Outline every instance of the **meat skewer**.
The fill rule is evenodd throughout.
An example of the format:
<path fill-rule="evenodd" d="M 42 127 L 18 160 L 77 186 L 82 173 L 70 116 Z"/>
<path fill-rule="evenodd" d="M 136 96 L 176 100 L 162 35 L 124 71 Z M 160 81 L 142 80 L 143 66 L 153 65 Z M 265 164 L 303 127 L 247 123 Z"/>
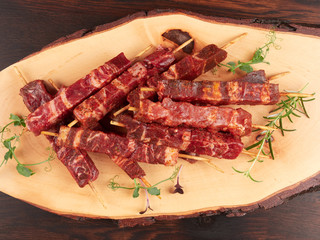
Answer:
<path fill-rule="evenodd" d="M 157 86 L 156 82 L 159 79 L 184 79 L 193 80 L 212 68 L 220 61 L 224 60 L 228 54 L 223 50 L 225 49 L 238 41 L 248 34 L 244 33 L 234 39 L 225 45 L 220 49 L 216 46 L 212 44 L 205 47 L 197 53 L 191 56 L 189 55 L 170 67 L 168 71 L 164 72 L 161 76 L 152 78 L 146 82 L 147 86 L 153 88 Z M 133 91 L 127 96 L 128 105 L 114 113 L 114 117 L 130 108 L 128 107 L 139 107 L 139 103 L 140 99 L 148 99 L 156 95 L 155 93 L 151 92 L 141 92 L 139 88 L 138 88 Z"/>
<path fill-rule="evenodd" d="M 168 98 L 164 98 L 162 102 L 153 102 L 147 99 L 141 100 L 139 109 L 128 109 L 137 111 L 134 116 L 137 120 L 148 123 L 155 122 L 171 127 L 182 126 L 188 126 L 198 128 L 204 128 L 212 132 L 222 131 L 227 132 L 237 136 L 244 136 L 251 133 L 252 125 L 252 117 L 250 113 L 240 108 L 234 109 L 227 107 L 205 106 L 196 106 L 189 103 L 181 102 L 175 102 Z"/>
<path fill-rule="evenodd" d="M 69 151 L 65 148 L 63 149 L 58 147 L 54 138 L 48 136 L 47 137 L 53 148 L 57 154 L 59 159 L 66 165 L 72 176 L 73 176 L 80 187 L 84 187 L 89 181 L 94 181 L 98 176 L 99 172 L 95 167 L 93 162 L 89 156 L 83 152 L 78 152 L 73 150 L 73 152 Z M 21 87 L 20 93 L 27 108 L 31 112 L 38 108 L 42 104 L 49 101 L 53 98 L 47 91 L 44 85 L 44 80 L 36 80 L 29 83 L 22 88 Z M 78 164 L 81 163 L 79 158 L 85 159 L 82 164 L 88 167 L 80 167 Z M 70 162 L 66 162 L 69 160 L 63 156 L 70 157 Z M 72 162 L 72 161 L 77 159 L 79 161 Z M 73 165 L 73 163 L 78 163 L 77 165 Z M 75 172 L 77 169 L 79 172 Z M 88 177 L 85 177 L 86 174 Z M 89 169 L 85 168 L 89 167 Z M 89 174 L 85 173 L 88 172 Z"/>
<path fill-rule="evenodd" d="M 146 143 L 151 143 L 156 145 L 173 147 L 182 151 L 194 153 L 198 155 L 205 155 L 213 157 L 229 159 L 236 159 L 243 149 L 243 144 L 239 136 L 233 136 L 229 134 L 219 133 L 213 134 L 205 130 L 180 127 L 171 128 L 158 124 L 146 124 L 133 119 L 127 115 L 122 115 L 117 118 L 117 122 L 112 123 L 127 128 L 127 137 L 130 139 L 134 139 Z M 180 154 L 179 157 L 183 157 Z"/>
<path fill-rule="evenodd" d="M 239 137 L 233 137 L 228 134 L 218 133 L 214 134 L 200 129 L 181 127 L 168 127 L 155 123 L 147 124 L 136 120 L 129 116 L 130 115 L 122 115 L 117 117 L 115 121 L 111 120 L 109 124 L 117 126 L 127 128 L 127 137 L 148 143 L 152 143 L 158 145 L 163 145 L 176 148 L 180 150 L 197 154 L 206 155 L 213 157 L 230 159 L 234 159 L 241 153 L 252 156 L 254 156 L 254 153 L 244 150 Z M 191 159 L 199 161 L 207 161 L 210 159 L 191 155 L 179 154 L 179 157 Z M 228 146 L 239 146 L 233 149 Z M 268 159 L 270 157 L 264 157 Z"/>
<path fill-rule="evenodd" d="M 156 91 L 160 100 L 164 98 L 170 98 L 176 101 L 216 105 L 228 105 L 232 104 L 247 105 L 272 105 L 278 103 L 281 96 L 290 96 L 289 92 L 279 92 L 279 84 L 265 83 L 260 83 L 232 80 L 234 81 L 193 81 L 193 82 L 186 80 L 158 80 L 156 88 L 142 88 L 141 91 Z M 308 94 L 296 94 L 292 93 L 291 96 L 311 96 Z"/>
<path fill-rule="evenodd" d="M 170 49 L 160 47 L 156 51 L 145 58 L 142 62 L 138 62 L 131 67 L 118 78 L 114 80 L 108 85 L 107 85 L 94 95 L 87 99 L 73 110 L 74 114 L 77 120 L 86 128 L 94 128 L 96 123 L 100 120 L 117 105 L 124 101 L 127 94 L 139 85 L 144 83 L 148 78 L 152 78 L 155 74 L 159 74 L 168 68 L 175 60 L 174 52 Z M 72 126 L 74 123 L 68 125 Z"/>
<path fill-rule="evenodd" d="M 50 101 L 41 106 L 28 116 L 26 123 L 28 129 L 36 135 L 40 135 L 41 131 L 47 130 L 59 122 L 75 107 L 81 102 L 107 84 L 116 77 L 130 67 L 131 63 L 125 56 L 123 53 L 121 53 L 115 57 L 96 69 L 93 70 L 88 74 L 60 92 L 60 94 Z"/>
<path fill-rule="evenodd" d="M 80 149 L 92 152 L 98 152 L 107 154 L 118 165 L 132 178 L 143 178 L 135 173 L 141 173 L 142 169 L 135 167 L 134 168 L 136 172 L 130 173 L 125 169 L 131 169 L 135 162 L 142 162 L 154 164 L 163 164 L 169 166 L 173 165 L 177 162 L 177 158 L 180 157 L 197 160 L 208 161 L 209 159 L 201 157 L 182 154 L 178 154 L 178 149 L 163 145 L 158 146 L 155 144 L 138 142 L 136 139 L 128 139 L 113 133 L 106 133 L 99 131 L 77 128 L 72 128 L 61 126 L 60 129 L 59 134 L 55 133 L 47 132 L 43 134 L 58 137 L 57 143 L 60 145 L 66 146 L 71 148 Z M 122 161 L 130 162 L 129 167 L 122 166 Z M 219 170 L 221 171 L 218 167 L 214 166 Z"/>
<path fill-rule="evenodd" d="M 150 186 L 151 186 L 145 178 L 145 173 L 143 170 L 132 157 L 132 155 L 136 150 L 137 148 L 141 147 L 135 140 L 129 139 L 113 133 L 106 133 L 99 131 L 77 128 L 72 128 L 64 126 L 60 126 L 59 134 L 55 133 L 50 133 L 57 137 L 57 143 L 59 146 L 63 146 L 75 149 L 79 149 L 91 152 L 97 152 L 106 154 L 120 167 L 126 172 L 129 177 L 134 178 L 138 178 L 140 179 Z"/>
<path fill-rule="evenodd" d="M 122 169 L 129 175 L 132 179 L 137 177 L 138 178 L 146 184 L 146 185 L 151 186 L 151 184 L 144 178 L 145 174 L 144 171 L 134 162 L 139 162 L 135 160 L 137 159 L 129 159 L 120 157 L 112 156 L 111 159 Z M 50 78 L 49 80 L 48 80 L 57 91 L 59 91 L 59 89 Z M 57 136 L 55 133 L 47 132 L 47 136 Z M 143 159 L 141 160 L 146 160 L 143 162 L 148 162 L 147 160 Z M 157 159 L 158 161 L 160 160 L 158 159 Z"/>
<path fill-rule="evenodd" d="M 106 208 L 106 204 L 99 193 L 94 186 L 92 182 L 98 178 L 99 172 L 95 166 L 92 160 L 85 151 L 77 150 L 64 147 L 57 146 L 56 142 L 54 137 L 46 136 L 51 145 L 53 149 L 56 153 L 58 158 L 67 168 L 71 175 L 75 180 L 80 187 L 84 187 L 87 183 L 88 184 L 104 208 Z M 32 112 L 40 106 L 45 103 L 49 101 L 53 98 L 47 91 L 42 80 L 38 80 L 28 83 L 22 75 L 20 71 L 15 67 L 15 70 L 26 85 L 20 90 L 20 94 L 23 98 L 25 104 L 29 111 Z"/>
<path fill-rule="evenodd" d="M 79 166 L 81 159 L 87 160 L 88 158 L 91 167 L 92 165 L 95 167 L 91 159 L 84 150 L 74 149 L 62 146 L 58 146 L 57 143 L 55 133 L 51 132 L 47 132 L 49 133 L 46 137 L 50 140 L 55 140 L 50 142 L 53 143 L 54 149 L 57 153 L 58 158 L 67 166 L 73 177 L 78 176 L 72 172 L 74 165 L 70 162 L 75 158 L 75 163 Z M 151 186 L 145 178 L 144 179 L 145 174 L 143 170 L 132 160 L 124 158 L 112 158 L 116 164 L 124 170 L 129 176 L 133 178 L 137 177 L 141 179 L 146 185 Z M 87 181 L 89 185 L 104 207 L 106 208 L 104 202 L 94 186 L 91 181 Z M 38 94 L 34 95 L 34 90 L 31 95 L 32 99 L 37 100 L 38 98 Z M 16 71 L 22 79 L 26 82 L 25 78 L 23 78 L 22 74 L 16 67 Z M 52 84 L 54 88 L 58 91 L 60 90 L 54 85 L 56 84 Z M 78 167 L 77 170 L 82 170 L 83 168 Z M 53 83 L 53 82 L 50 78 L 48 82 Z M 47 99 L 48 101 L 52 99 L 52 97 Z M 83 180 L 85 177 L 80 178 Z M 38 108 L 36 106 L 34 109 Z M 160 199 L 162 198 L 158 196 Z M 44 90 L 44 84 L 43 87 Z"/>

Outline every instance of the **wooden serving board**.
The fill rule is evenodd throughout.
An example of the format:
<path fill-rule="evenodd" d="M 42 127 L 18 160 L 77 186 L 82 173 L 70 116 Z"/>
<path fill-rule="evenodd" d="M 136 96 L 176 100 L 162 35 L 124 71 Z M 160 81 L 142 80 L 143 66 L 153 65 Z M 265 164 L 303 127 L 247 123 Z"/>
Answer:
<path fill-rule="evenodd" d="M 294 124 L 285 122 L 286 126 L 298 129 L 283 136 L 275 134 L 274 148 L 276 159 L 256 164 L 251 174 L 262 183 L 256 183 L 231 169 L 233 167 L 245 170 L 250 166 L 249 157 L 242 155 L 234 161 L 219 159 L 214 159 L 214 163 L 222 169 L 224 174 L 202 162 L 191 164 L 182 160 L 178 162 L 184 166 L 180 180 L 185 192 L 183 195 L 172 193 L 174 183 L 168 181 L 160 186 L 162 199 L 151 196 L 151 205 L 153 210 L 142 215 L 138 213 L 145 208 L 145 197 L 142 191 L 140 198 L 132 199 L 132 191 L 122 190 L 113 191 L 107 187 L 109 180 L 119 174 L 118 182 L 122 185 L 133 186 L 132 180 L 118 167 L 103 154 L 90 154 L 100 172 L 99 178 L 94 182 L 97 189 L 102 195 L 108 207 L 104 209 L 89 187 L 79 188 L 65 167 L 57 159 L 51 162 L 52 170 L 47 172 L 44 165 L 32 167 L 36 174 L 29 178 L 17 174 L 15 161 L 10 161 L 0 169 L 0 191 L 39 207 L 58 214 L 76 217 L 107 218 L 136 222 L 140 219 L 164 219 L 211 214 L 225 213 L 231 215 L 241 215 L 260 207 L 268 208 L 282 203 L 284 199 L 320 184 L 320 163 L 317 151 L 320 147 L 320 128 L 319 99 L 307 104 L 307 108 L 311 118 L 296 118 Z M 248 36 L 228 49 L 228 57 L 223 63 L 233 60 L 249 60 L 255 50 L 266 42 L 266 36 L 270 29 L 256 25 L 240 24 L 240 21 L 217 18 L 212 18 L 181 12 L 169 13 L 137 14 L 114 23 L 96 28 L 92 33 L 86 34 L 83 30 L 60 40 L 8 67 L 0 72 L 0 91 L 2 111 L 0 125 L 6 124 L 10 113 L 25 115 L 29 114 L 18 93 L 23 84 L 14 71 L 13 66 L 17 66 L 29 81 L 36 79 L 53 79 L 57 85 L 69 85 L 120 52 L 124 52 L 129 59 L 151 44 L 156 45 L 164 43 L 160 35 L 168 29 L 179 28 L 189 32 L 195 39 L 196 50 L 211 43 L 221 46 L 243 33 L 247 32 Z M 255 70 L 264 69 L 269 76 L 288 70 L 292 73 L 274 82 L 280 83 L 280 89 L 298 90 L 309 83 L 305 91 L 318 93 L 320 89 L 319 72 L 320 39 L 312 29 L 300 28 L 295 32 L 277 31 L 279 50 L 271 49 L 267 59 L 271 64 L 262 64 L 254 65 Z M 48 155 L 46 148 L 50 145 L 44 136 L 35 137 L 32 133 L 24 133 L 16 153 L 22 163 L 33 163 L 46 159 Z M 141 164 L 150 182 L 155 183 L 171 175 L 175 167 Z M 267 115 L 273 106 L 244 106 L 243 108 L 252 113 L 254 123 L 264 125 L 265 121 L 262 117 Z M 220 68 L 215 72 L 210 72 L 201 77 L 213 80 L 228 80 L 235 77 L 224 68 Z M 242 139 L 247 146 L 254 141 L 255 133 Z M 0 149 L 0 156 L 4 155 L 6 149 Z"/>

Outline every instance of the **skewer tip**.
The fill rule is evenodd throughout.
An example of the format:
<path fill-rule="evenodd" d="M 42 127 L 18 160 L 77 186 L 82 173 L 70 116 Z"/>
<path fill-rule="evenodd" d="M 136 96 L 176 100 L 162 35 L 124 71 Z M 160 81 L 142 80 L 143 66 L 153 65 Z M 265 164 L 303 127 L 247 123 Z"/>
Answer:
<path fill-rule="evenodd" d="M 115 117 L 122 113 L 123 112 L 129 109 L 130 105 L 129 103 L 128 105 L 120 109 L 114 113 L 113 112 L 113 116 L 115 116 Z"/>
<path fill-rule="evenodd" d="M 126 125 L 116 121 L 111 120 L 110 123 L 112 125 L 122 127 L 126 127 Z"/>
<path fill-rule="evenodd" d="M 139 109 L 135 107 L 129 107 L 128 110 L 131 111 L 138 111 Z"/>
<path fill-rule="evenodd" d="M 268 78 L 268 81 L 272 81 L 279 78 L 283 77 L 291 73 L 288 71 L 287 72 L 283 72 L 278 74 L 276 74 Z"/>
<path fill-rule="evenodd" d="M 189 44 L 193 41 L 195 40 L 192 38 L 186 41 L 175 49 L 173 52 L 174 53 L 175 53 L 179 51 Z"/>
<path fill-rule="evenodd" d="M 90 180 L 88 183 L 88 184 L 92 190 L 94 194 L 98 199 L 101 204 L 104 208 L 105 209 L 107 209 L 107 207 L 103 199 L 102 198 L 101 194 L 98 192 L 94 185 Z"/>
<path fill-rule="evenodd" d="M 269 131 L 277 130 L 277 128 L 273 127 L 266 126 L 260 125 L 252 124 L 252 128 L 254 128 L 264 130 L 271 130 Z"/>
<path fill-rule="evenodd" d="M 58 137 L 59 135 L 60 134 L 52 132 L 46 131 L 41 131 L 41 135 L 51 136 Z"/>
<path fill-rule="evenodd" d="M 77 124 L 78 122 L 78 120 L 77 119 L 73 120 L 70 124 L 69 122 L 68 126 L 70 128 Z"/>
<path fill-rule="evenodd" d="M 232 40 L 223 46 L 222 45 L 221 49 L 225 49 L 229 47 L 237 42 L 249 34 L 245 32 L 246 33 L 243 33 Z"/>
<path fill-rule="evenodd" d="M 17 66 L 14 66 L 13 68 L 15 72 L 20 78 L 25 86 L 26 84 L 27 86 L 28 82 L 25 77 L 24 77 L 22 73 Z"/>
<path fill-rule="evenodd" d="M 48 79 L 48 81 L 53 87 L 54 88 L 58 91 L 59 91 L 59 89 L 52 79 Z"/>

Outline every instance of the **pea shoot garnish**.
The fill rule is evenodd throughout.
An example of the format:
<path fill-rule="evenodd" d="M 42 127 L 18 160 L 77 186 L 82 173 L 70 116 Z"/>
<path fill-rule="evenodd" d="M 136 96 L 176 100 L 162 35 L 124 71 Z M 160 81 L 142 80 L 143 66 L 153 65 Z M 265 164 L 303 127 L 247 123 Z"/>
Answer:
<path fill-rule="evenodd" d="M 7 149 L 7 151 L 4 156 L 4 158 L 1 163 L 0 167 L 8 162 L 9 159 L 13 159 L 15 160 L 17 164 L 16 169 L 21 176 L 29 177 L 36 173 L 31 169 L 28 167 L 42 164 L 48 162 L 50 167 L 45 169 L 47 171 L 51 170 L 50 160 L 51 162 L 54 158 L 53 150 L 50 148 L 47 150 L 51 149 L 51 151 L 48 158 L 45 160 L 38 163 L 28 164 L 21 163 L 17 157 L 15 153 L 15 151 L 26 126 L 24 118 L 13 114 L 10 114 L 9 120 L 13 120 L 4 126 L 5 127 L 0 128 L 1 138 L 1 142 L 3 145 L 3 147 Z M 11 129 L 8 127 L 13 126 L 11 125 L 22 127 L 21 133 L 17 134 L 15 133 L 8 138 L 5 138 L 4 135 L 6 133 L 11 133 Z"/>
<path fill-rule="evenodd" d="M 271 64 L 269 62 L 265 61 L 265 59 L 268 54 L 270 50 L 270 47 L 274 47 L 276 49 L 280 49 L 280 46 L 276 44 L 276 39 L 277 39 L 275 31 L 270 31 L 266 36 L 268 41 L 261 47 L 257 49 L 253 55 L 252 59 L 246 62 L 243 62 L 239 60 L 237 63 L 232 61 L 227 63 L 228 64 L 219 64 L 226 67 L 233 73 L 235 73 L 235 70 L 239 68 L 241 70 L 247 73 L 249 73 L 253 71 L 253 69 L 251 65 L 261 63 Z"/>
<path fill-rule="evenodd" d="M 284 136 L 285 132 L 294 131 L 297 129 L 288 129 L 284 127 L 283 122 L 284 119 L 288 119 L 293 124 L 293 117 L 297 117 L 299 118 L 303 115 L 309 118 L 309 116 L 305 107 L 305 103 L 316 99 L 298 95 L 305 89 L 307 85 L 297 92 L 289 92 L 285 99 L 276 104 L 276 109 L 272 110 L 269 116 L 264 117 L 268 122 L 266 126 L 275 128 L 281 131 L 282 136 Z M 255 179 L 251 176 L 251 171 L 254 166 L 257 162 L 264 162 L 258 157 L 262 154 L 266 156 L 269 156 L 273 159 L 275 159 L 274 154 L 272 147 L 272 135 L 274 132 L 274 130 L 264 130 L 258 135 L 262 136 L 257 142 L 245 148 L 247 150 L 255 148 L 259 149 L 256 156 L 248 162 L 252 162 L 250 166 L 247 170 L 241 171 L 233 167 L 233 170 L 244 175 L 248 177 L 255 182 L 262 182 Z M 265 151 L 265 145 L 268 149 L 268 152 Z M 315 93 L 311 94 L 314 95 Z"/>
<path fill-rule="evenodd" d="M 118 183 L 115 180 L 120 177 L 117 175 L 111 179 L 108 185 L 108 187 L 114 190 L 120 189 L 133 190 L 132 198 L 136 198 L 140 196 L 139 192 L 141 190 L 139 189 L 144 189 L 146 193 L 146 201 L 147 201 L 145 210 L 140 212 L 140 214 L 144 214 L 148 209 L 152 210 L 149 199 L 148 194 L 158 196 L 160 195 L 160 190 L 157 186 L 164 182 L 171 180 L 172 181 L 179 176 L 182 168 L 181 164 L 180 167 L 176 167 L 174 171 L 171 176 L 149 187 L 146 187 L 143 182 L 139 183 L 138 179 L 134 179 L 134 186 L 132 187 L 128 187 L 122 186 Z M 175 186 L 176 190 L 178 185 L 181 190 L 182 186 L 181 186 L 178 181 Z"/>

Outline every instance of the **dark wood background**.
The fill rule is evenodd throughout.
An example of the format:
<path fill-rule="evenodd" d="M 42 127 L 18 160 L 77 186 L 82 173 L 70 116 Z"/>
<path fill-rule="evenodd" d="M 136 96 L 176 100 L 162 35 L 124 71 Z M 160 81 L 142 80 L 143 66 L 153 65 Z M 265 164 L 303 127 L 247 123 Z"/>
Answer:
<path fill-rule="evenodd" d="M 0 239 L 267 239 L 320 239 L 320 192 L 315 191 L 296 197 L 282 205 L 268 210 L 260 209 L 243 217 L 230 218 L 222 216 L 203 217 L 170 221 L 160 221 L 150 226 L 119 229 L 117 223 L 111 220 L 74 220 L 52 214 L 0 193 Z M 182 9 L 201 13 L 205 15 L 239 18 L 279 19 L 271 22 L 279 23 L 279 21 L 288 22 L 316 27 L 320 27 L 320 1 L 314 0 L 305 1 L 301 0 L 277 0 L 273 1 L 265 0 L 256 1 L 248 0 L 193 1 L 189 0 L 163 1 L 132 1 L 128 0 L 114 1 L 72 0 L 65 1 L 41 0 L 0 0 L 0 69 L 3 69 L 57 39 L 83 28 L 93 28 L 94 26 L 114 21 L 129 14 L 156 9 Z"/>

